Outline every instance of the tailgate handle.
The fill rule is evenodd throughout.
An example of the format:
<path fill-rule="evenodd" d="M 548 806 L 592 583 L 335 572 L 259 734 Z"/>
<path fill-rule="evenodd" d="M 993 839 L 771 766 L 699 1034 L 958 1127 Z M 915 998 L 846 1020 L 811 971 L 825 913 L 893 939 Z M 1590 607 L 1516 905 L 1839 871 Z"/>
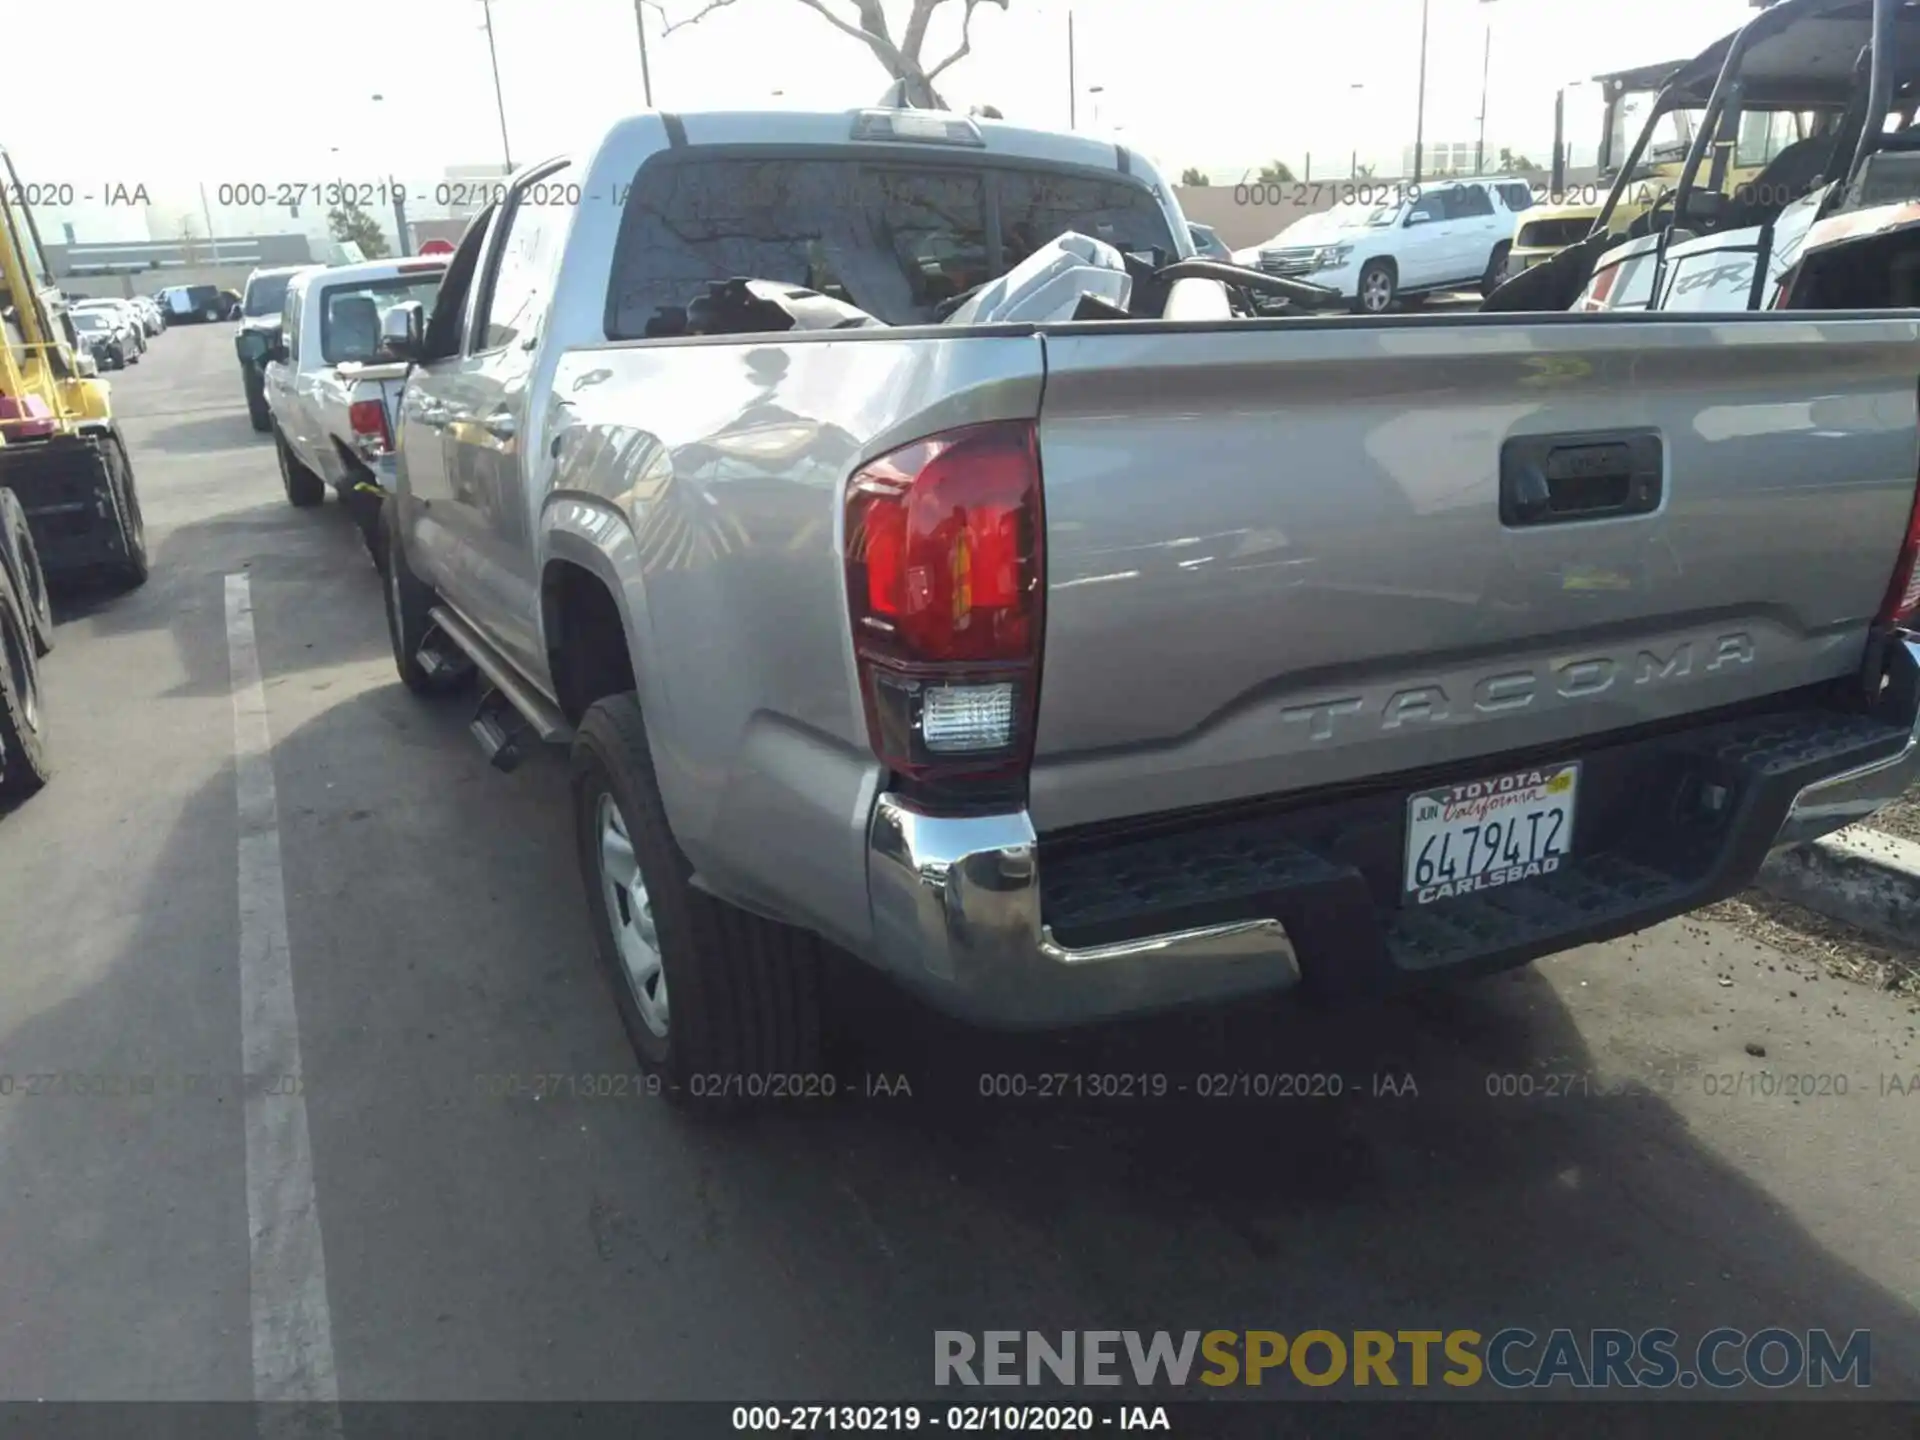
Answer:
<path fill-rule="evenodd" d="M 1663 496 L 1663 444 L 1657 431 L 1634 431 L 1512 437 L 1504 443 L 1501 459 L 1500 509 L 1502 525 L 1512 527 L 1551 525 L 1647 514 L 1659 509 Z"/>

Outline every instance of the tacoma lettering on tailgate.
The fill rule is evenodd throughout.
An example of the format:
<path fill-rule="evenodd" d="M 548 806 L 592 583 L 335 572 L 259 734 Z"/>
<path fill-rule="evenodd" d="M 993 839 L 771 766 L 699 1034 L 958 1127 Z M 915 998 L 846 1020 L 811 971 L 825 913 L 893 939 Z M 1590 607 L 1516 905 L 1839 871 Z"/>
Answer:
<path fill-rule="evenodd" d="M 1485 716 L 1515 712 L 1535 705 L 1542 694 L 1568 701 L 1588 700 L 1620 689 L 1661 686 L 1754 663 L 1755 643 L 1747 632 L 1735 632 L 1703 640 L 1683 640 L 1669 647 L 1643 647 L 1616 655 L 1602 654 L 1488 675 L 1471 685 L 1471 711 Z M 1442 684 L 1411 685 L 1393 692 L 1382 701 L 1351 695 L 1287 707 L 1281 713 L 1282 722 L 1303 726 L 1310 742 L 1333 740 L 1340 729 L 1349 734 L 1356 723 L 1370 723 L 1385 731 L 1396 731 L 1407 725 L 1443 721 L 1452 715 L 1451 699 Z"/>

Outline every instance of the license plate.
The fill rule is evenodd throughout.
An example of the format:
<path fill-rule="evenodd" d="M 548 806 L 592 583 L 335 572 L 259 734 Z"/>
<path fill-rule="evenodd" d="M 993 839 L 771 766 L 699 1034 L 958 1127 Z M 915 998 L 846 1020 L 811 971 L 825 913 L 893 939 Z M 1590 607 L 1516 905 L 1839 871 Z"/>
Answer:
<path fill-rule="evenodd" d="M 1566 763 L 1425 791 L 1409 797 L 1404 892 L 1413 903 L 1422 905 L 1473 894 L 1555 872 L 1572 849 L 1579 763 Z"/>

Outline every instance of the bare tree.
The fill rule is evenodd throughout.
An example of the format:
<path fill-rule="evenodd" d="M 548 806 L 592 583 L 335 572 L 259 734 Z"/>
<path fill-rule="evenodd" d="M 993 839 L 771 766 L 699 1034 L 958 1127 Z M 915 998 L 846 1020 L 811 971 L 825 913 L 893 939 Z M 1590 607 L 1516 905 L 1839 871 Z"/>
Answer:
<path fill-rule="evenodd" d="M 985 3 L 1007 10 L 1011 0 L 912 0 L 905 24 L 896 38 L 881 0 L 795 0 L 820 14 L 838 30 L 866 45 L 896 83 L 896 90 L 908 105 L 919 108 L 946 109 L 934 82 L 947 70 L 971 53 L 971 24 L 975 9 Z M 923 56 L 929 28 L 937 12 L 952 6 L 960 6 L 961 27 L 958 45 L 943 59 L 928 65 Z M 664 17 L 666 34 L 696 23 L 716 11 L 732 7 L 738 0 L 705 0 L 697 11 L 675 21 L 660 0 L 645 0 Z"/>

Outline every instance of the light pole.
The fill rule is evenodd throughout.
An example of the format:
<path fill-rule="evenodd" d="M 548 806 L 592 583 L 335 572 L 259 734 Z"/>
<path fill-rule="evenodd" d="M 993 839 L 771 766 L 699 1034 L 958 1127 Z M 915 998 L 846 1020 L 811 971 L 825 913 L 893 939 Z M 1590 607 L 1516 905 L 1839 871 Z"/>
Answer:
<path fill-rule="evenodd" d="M 1420 54 L 1414 163 L 1412 181 L 1418 186 L 1423 176 L 1424 146 L 1424 117 L 1427 71 L 1430 0 L 1422 0 Z"/>
<path fill-rule="evenodd" d="M 1067 38 L 1069 85 L 1069 130 L 1077 129 L 1077 65 L 1074 12 L 1070 6 L 1067 12 Z"/>
<path fill-rule="evenodd" d="M 410 254 L 412 249 L 409 233 L 409 226 L 405 206 L 405 188 L 403 184 L 395 184 L 391 195 L 396 233 L 397 255 L 404 256 Z M 380 93 L 373 93 L 370 98 L 372 104 L 381 104 L 385 97 Z"/>
<path fill-rule="evenodd" d="M 1490 11 L 1486 19 L 1483 55 L 1483 79 L 1478 121 L 1479 127 L 1474 171 L 1476 175 L 1485 173 L 1486 119 L 1489 90 L 1492 20 Z M 1495 0 L 1479 0 L 1483 6 L 1492 4 Z"/>
<path fill-rule="evenodd" d="M 504 109 L 504 100 L 499 76 L 494 32 L 491 21 L 491 0 L 481 0 L 493 78 L 506 170 L 510 176 L 513 170 Z"/>
<path fill-rule="evenodd" d="M 653 108 L 646 29 L 644 21 L 644 0 L 634 0 L 634 7 L 643 82 L 643 99 L 649 109 Z"/>
<path fill-rule="evenodd" d="M 1098 97 L 1104 94 L 1106 88 L 1100 84 L 1088 87 L 1087 93 L 1093 98 L 1093 123 L 1097 130 L 1100 123 L 1100 111 L 1101 103 Z"/>
<path fill-rule="evenodd" d="M 1358 120 L 1362 102 L 1360 98 L 1366 89 L 1364 82 L 1354 82 L 1349 86 L 1350 94 L 1354 99 L 1354 120 Z M 1358 178 L 1358 154 L 1357 145 L 1351 150 L 1350 163 L 1350 180 Z"/>

